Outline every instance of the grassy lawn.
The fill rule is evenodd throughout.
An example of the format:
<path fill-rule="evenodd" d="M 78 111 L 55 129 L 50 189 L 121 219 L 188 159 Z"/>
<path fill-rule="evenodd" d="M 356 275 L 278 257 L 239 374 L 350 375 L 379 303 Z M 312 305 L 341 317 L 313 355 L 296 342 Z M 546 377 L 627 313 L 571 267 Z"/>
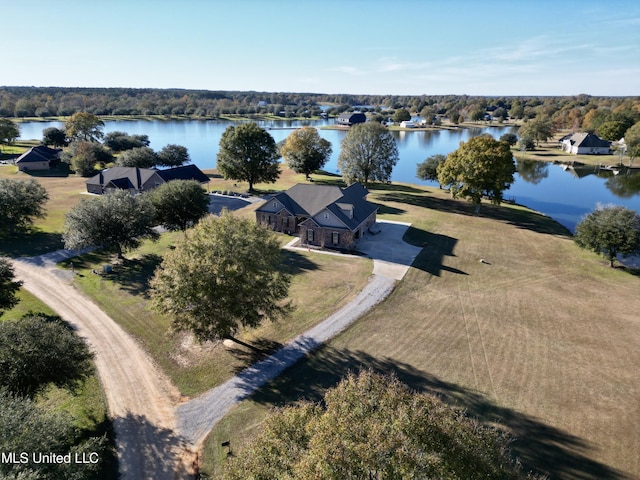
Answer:
<path fill-rule="evenodd" d="M 380 205 L 380 218 L 413 223 L 405 240 L 425 248 L 391 296 L 348 330 L 233 410 L 213 431 L 204 449 L 205 471 L 215 475 L 225 454 L 219 443 L 230 440 L 235 453 L 253 432 L 271 407 L 304 398 L 317 399 L 349 370 L 365 366 L 382 371 L 394 371 L 415 389 L 433 391 L 488 423 L 502 425 L 517 437 L 514 447 L 526 466 L 551 474 L 552 478 L 582 479 L 623 478 L 618 472 L 639 477 L 640 416 L 638 367 L 640 363 L 638 318 L 640 279 L 622 270 L 608 268 L 605 260 L 576 248 L 566 230 L 548 218 L 520 207 L 483 205 L 481 215 L 475 217 L 468 202 L 454 200 L 438 189 L 395 184 L 371 187 L 370 200 Z M 183 335 L 170 333 L 170 320 L 152 313 L 145 295 L 147 282 L 165 249 L 181 240 L 181 234 L 164 234 L 160 242 L 145 244 L 107 277 L 90 273 L 112 259 L 95 253 L 74 261 L 78 285 L 142 343 L 185 395 L 191 396 L 219 383 L 254 359 L 243 349 L 228 350 L 217 344 L 199 346 Z M 294 274 L 291 296 L 298 307 L 291 319 L 241 333 L 241 339 L 269 349 L 305 330 L 349 300 L 363 287 L 372 265 L 364 259 L 348 259 L 304 253 L 287 253 L 286 265 Z M 39 177 L 52 197 L 47 206 L 50 216 L 35 225 L 44 239 L 59 237 L 65 211 L 81 198 L 85 180 L 77 177 Z M 255 185 L 260 193 L 287 188 L 305 179 L 285 168 L 278 185 Z M 212 170 L 210 189 L 246 192 L 247 184 L 223 180 Z M 35 240 L 31 248 L 16 241 L 0 245 L 0 254 L 29 254 L 37 251 Z M 340 184 L 339 176 L 313 175 L 317 183 Z M 550 144 L 539 154 L 565 155 Z M 0 176 L 20 177 L 9 167 L 0 167 Z M 253 217 L 250 206 L 237 214 Z"/>
<path fill-rule="evenodd" d="M 97 253 L 88 254 L 73 260 L 74 268 L 77 273 L 76 285 L 96 302 L 117 322 L 136 338 L 170 377 L 183 394 L 189 396 L 197 395 L 225 380 L 255 360 L 255 355 L 243 347 L 225 348 L 222 343 L 198 344 L 189 336 L 171 331 L 170 319 L 151 310 L 147 296 L 147 284 L 166 249 L 182 240 L 182 233 L 164 233 L 158 243 L 147 242 L 139 249 L 126 255 L 126 262 L 113 265 L 113 273 L 109 275 L 95 275 L 92 270 L 100 270 L 105 263 L 113 264 L 110 256 Z M 372 270 L 371 260 L 284 251 L 283 267 L 293 275 L 290 297 L 297 308 L 289 318 L 273 323 L 269 322 L 256 329 L 240 332 L 239 338 L 268 352 L 306 330 L 346 303 L 363 288 Z M 282 236 L 282 244 L 291 238 Z"/>
<path fill-rule="evenodd" d="M 363 367 L 395 372 L 415 389 L 435 392 L 487 423 L 502 425 L 516 436 L 515 450 L 528 468 L 550 473 L 551 478 L 612 479 L 640 475 L 637 453 L 640 449 L 640 406 L 638 402 L 640 357 L 639 342 L 640 279 L 621 270 L 607 268 L 605 260 L 577 249 L 564 228 L 547 218 L 519 207 L 483 205 L 481 216 L 473 216 L 470 204 L 452 200 L 442 191 L 405 185 L 372 190 L 371 200 L 384 203 L 383 218 L 413 222 L 407 240 L 425 247 L 408 273 L 389 298 L 322 349 L 294 367 L 237 408 L 213 429 L 203 451 L 204 469 L 215 477 L 226 453 L 219 443 L 230 440 L 236 454 L 270 408 L 304 398 L 319 399 L 326 388 L 335 384 L 347 371 Z"/>

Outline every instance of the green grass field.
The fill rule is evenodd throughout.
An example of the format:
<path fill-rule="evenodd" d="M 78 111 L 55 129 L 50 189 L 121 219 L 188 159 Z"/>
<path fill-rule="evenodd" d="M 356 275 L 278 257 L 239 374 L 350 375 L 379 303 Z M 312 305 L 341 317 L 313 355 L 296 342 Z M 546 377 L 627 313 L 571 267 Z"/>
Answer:
<path fill-rule="evenodd" d="M 301 398 L 319 399 L 326 388 L 335 384 L 347 371 L 363 367 L 396 372 L 400 378 L 416 389 L 438 393 L 451 403 L 466 408 L 469 414 L 489 423 L 504 426 L 518 439 L 513 446 L 526 466 L 556 478 L 614 479 L 640 475 L 637 453 L 640 449 L 640 406 L 638 402 L 640 354 L 639 279 L 619 269 L 609 269 L 603 259 L 577 249 L 565 229 L 549 219 L 519 207 L 483 205 L 481 215 L 475 217 L 469 204 L 452 200 L 442 191 L 407 186 L 372 189 L 371 200 L 384 203 L 385 218 L 413 222 L 409 240 L 425 247 L 407 275 L 388 299 L 310 358 L 291 369 L 232 412 L 213 431 L 204 449 L 205 471 L 216 475 L 225 454 L 219 443 L 230 440 L 237 454 L 271 407 L 286 404 Z"/>
<path fill-rule="evenodd" d="M 527 467 L 550 473 L 550 478 L 585 479 L 640 477 L 640 408 L 639 345 L 640 278 L 620 269 L 610 269 L 604 259 L 578 249 L 565 229 L 548 218 L 518 206 L 483 206 L 481 214 L 475 217 L 468 202 L 452 200 L 445 192 L 434 189 L 394 184 L 371 187 L 370 200 L 380 205 L 380 218 L 413 223 L 405 239 L 424 248 L 409 272 L 389 298 L 321 350 L 293 368 L 236 409 L 215 427 L 203 452 L 204 470 L 215 475 L 225 455 L 219 444 L 230 439 L 236 454 L 272 406 L 290 403 L 301 397 L 318 399 L 326 388 L 335 384 L 346 371 L 364 366 L 383 371 L 394 371 L 415 389 L 434 391 L 484 421 L 501 425 L 516 435 L 515 449 Z M 144 297 L 145 282 L 164 249 L 180 238 L 179 233 L 131 254 L 112 280 L 91 274 L 91 269 L 110 261 L 110 257 L 90 256 L 75 269 L 82 274 L 78 285 L 137 337 L 186 395 L 193 395 L 221 381 L 250 360 L 241 350 L 233 354 L 217 345 L 201 347 L 168 333 L 169 321 L 152 314 Z M 318 302 L 316 317 L 302 315 L 290 323 L 266 324 L 262 330 L 242 333 L 244 339 L 276 345 L 322 318 L 360 289 L 372 267 L 357 259 L 352 264 L 334 263 L 306 252 L 288 260 L 297 268 L 292 297 L 304 298 L 305 309 Z M 48 207 L 53 217 L 35 226 L 46 232 L 58 233 L 65 209 L 80 199 L 84 180 L 69 176 L 66 188 L 59 178 L 39 178 L 54 193 Z M 304 179 L 286 169 L 277 185 L 256 185 L 260 191 L 284 189 Z M 246 184 L 223 181 L 212 172 L 211 190 L 245 191 Z M 339 178 L 314 174 L 316 182 L 339 182 Z M 250 207 L 238 214 L 252 216 Z"/>

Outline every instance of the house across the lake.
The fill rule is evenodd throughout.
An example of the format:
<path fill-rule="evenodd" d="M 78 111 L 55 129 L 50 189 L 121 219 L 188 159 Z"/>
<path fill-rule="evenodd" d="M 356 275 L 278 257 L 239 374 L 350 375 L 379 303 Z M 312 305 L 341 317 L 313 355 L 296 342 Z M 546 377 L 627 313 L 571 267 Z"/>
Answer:
<path fill-rule="evenodd" d="M 297 184 L 286 191 L 270 196 L 256 211 L 256 219 L 259 224 L 267 225 L 271 230 L 292 234 L 300 234 L 301 245 L 352 249 L 357 241 L 376 223 L 377 206 L 367 201 L 368 190 L 358 182 L 344 188 L 336 186 L 303 184 Z"/>
<path fill-rule="evenodd" d="M 60 149 L 53 149 L 43 145 L 39 145 L 31 148 L 18 157 L 15 161 L 15 165 L 17 166 L 19 171 L 42 170 L 48 170 L 54 167 L 58 164 L 61 151 Z"/>
<path fill-rule="evenodd" d="M 137 167 L 114 167 L 106 169 L 97 174 L 86 181 L 87 192 L 97 194 L 109 193 L 117 189 L 128 190 L 132 193 L 141 193 L 145 191 L 151 190 L 169 181 L 178 179 L 187 180 L 195 180 L 201 183 L 208 183 L 210 179 L 196 165 L 187 165 L 163 170 L 139 168 Z"/>
<path fill-rule="evenodd" d="M 562 150 L 574 154 L 590 154 L 594 155 L 611 153 L 611 142 L 602 139 L 594 134 L 582 132 L 583 133 L 574 133 L 566 136 L 560 139 L 560 146 Z"/>
<path fill-rule="evenodd" d="M 356 112 L 346 112 L 339 115 L 336 122 L 340 125 L 351 126 L 360 123 L 366 123 L 366 117 L 364 113 Z"/>

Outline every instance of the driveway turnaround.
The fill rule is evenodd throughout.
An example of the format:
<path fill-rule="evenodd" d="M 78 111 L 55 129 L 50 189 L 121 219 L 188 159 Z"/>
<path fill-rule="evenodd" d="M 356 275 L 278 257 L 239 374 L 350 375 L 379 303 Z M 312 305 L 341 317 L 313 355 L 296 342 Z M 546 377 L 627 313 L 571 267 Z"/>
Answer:
<path fill-rule="evenodd" d="M 403 236 L 411 224 L 406 223 L 387 221 L 378 221 L 376 224 L 375 234 L 367 234 L 358 241 L 357 250 L 374 260 L 374 265 L 373 274 L 387 276 L 398 280 L 402 279 L 418 254 L 422 248 L 413 246 L 403 241 Z"/>

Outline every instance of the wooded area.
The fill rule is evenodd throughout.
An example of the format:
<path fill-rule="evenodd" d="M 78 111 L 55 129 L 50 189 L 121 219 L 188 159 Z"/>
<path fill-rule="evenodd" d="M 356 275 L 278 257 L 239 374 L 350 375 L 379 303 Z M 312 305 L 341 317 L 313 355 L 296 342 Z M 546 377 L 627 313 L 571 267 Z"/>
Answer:
<path fill-rule="evenodd" d="M 424 118 L 430 115 L 446 115 L 455 120 L 481 121 L 487 111 L 495 118 L 531 119 L 539 115 L 552 117 L 558 128 L 584 128 L 583 124 L 589 112 L 594 111 L 591 117 L 599 117 L 604 113 L 616 112 L 618 116 L 639 116 L 640 97 L 595 97 L 583 94 L 574 96 L 554 97 L 525 96 L 519 97 L 490 97 L 459 95 L 432 95 L 410 96 L 386 95 L 353 95 L 339 94 L 218 91 L 174 89 L 21 87 L 0 87 L 0 117 L 40 117 L 69 116 L 78 111 L 84 111 L 99 115 L 181 115 L 204 118 L 218 118 L 225 115 L 273 115 L 285 117 L 313 117 L 322 114 L 321 105 L 325 105 L 326 114 L 333 115 L 350 110 L 391 113 L 390 111 L 403 108 Z"/>

